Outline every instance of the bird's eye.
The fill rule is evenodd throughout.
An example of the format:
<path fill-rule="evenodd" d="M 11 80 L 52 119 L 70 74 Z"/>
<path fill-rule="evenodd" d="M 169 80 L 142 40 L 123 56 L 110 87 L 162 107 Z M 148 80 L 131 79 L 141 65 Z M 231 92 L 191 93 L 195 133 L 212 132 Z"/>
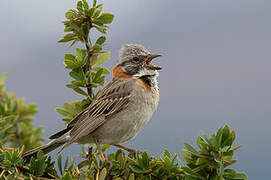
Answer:
<path fill-rule="evenodd" d="M 137 57 L 133 57 L 133 61 L 136 62 L 140 61 L 139 60 L 139 58 Z"/>

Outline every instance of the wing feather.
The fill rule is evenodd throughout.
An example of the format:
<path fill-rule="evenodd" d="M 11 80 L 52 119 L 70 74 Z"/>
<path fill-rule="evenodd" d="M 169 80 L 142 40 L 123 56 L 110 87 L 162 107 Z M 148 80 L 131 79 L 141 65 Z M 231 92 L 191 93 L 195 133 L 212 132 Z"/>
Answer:
<path fill-rule="evenodd" d="M 134 87 L 135 81 L 133 80 L 125 80 L 115 79 L 105 87 L 97 97 L 95 101 L 82 113 L 73 120 L 68 124 L 68 128 L 73 127 L 70 131 L 70 136 L 71 138 L 67 144 L 67 145 L 78 140 L 82 137 L 86 136 L 92 132 L 104 123 L 106 122 L 107 116 L 114 114 L 127 107 L 129 103 L 132 91 Z"/>

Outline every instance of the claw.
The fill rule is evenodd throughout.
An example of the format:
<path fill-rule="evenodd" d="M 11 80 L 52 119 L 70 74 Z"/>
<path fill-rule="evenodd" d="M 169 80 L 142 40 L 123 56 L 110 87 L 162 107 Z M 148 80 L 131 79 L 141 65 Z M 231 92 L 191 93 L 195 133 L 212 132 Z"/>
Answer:
<path fill-rule="evenodd" d="M 130 148 L 117 144 L 113 144 L 113 146 L 115 146 L 124 150 L 128 152 L 129 152 L 129 154 L 135 155 L 137 151 L 138 153 L 139 151 L 138 150 Z"/>

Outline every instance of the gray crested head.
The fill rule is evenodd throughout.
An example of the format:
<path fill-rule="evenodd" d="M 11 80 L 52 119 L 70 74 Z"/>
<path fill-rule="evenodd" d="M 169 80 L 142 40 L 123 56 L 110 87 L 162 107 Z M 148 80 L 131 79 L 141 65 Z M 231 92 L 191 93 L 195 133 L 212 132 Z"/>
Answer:
<path fill-rule="evenodd" d="M 144 47 L 145 46 L 134 44 L 127 44 L 123 46 L 122 46 L 120 50 L 119 55 L 118 62 L 116 63 L 120 64 L 124 62 L 124 61 L 128 61 L 134 58 L 135 57 L 144 56 L 146 56 L 151 53 Z"/>
<path fill-rule="evenodd" d="M 161 67 L 154 65 L 151 63 L 153 59 L 160 56 L 161 55 L 151 54 L 144 46 L 135 44 L 128 44 L 126 45 L 125 45 L 120 49 L 119 56 L 117 63 L 117 66 L 120 66 L 127 74 L 131 75 L 135 78 L 139 78 L 143 76 L 158 76 L 158 74 L 157 70 L 163 69 Z"/>

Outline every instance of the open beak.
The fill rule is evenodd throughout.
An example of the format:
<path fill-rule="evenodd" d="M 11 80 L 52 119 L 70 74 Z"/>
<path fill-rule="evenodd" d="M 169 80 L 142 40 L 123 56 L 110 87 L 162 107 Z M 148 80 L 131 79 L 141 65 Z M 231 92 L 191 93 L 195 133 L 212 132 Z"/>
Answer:
<path fill-rule="evenodd" d="M 146 66 L 152 69 L 157 70 L 161 70 L 162 68 L 162 67 L 155 65 L 152 64 L 152 60 L 162 55 L 154 54 L 150 54 L 146 62 L 145 63 Z"/>

